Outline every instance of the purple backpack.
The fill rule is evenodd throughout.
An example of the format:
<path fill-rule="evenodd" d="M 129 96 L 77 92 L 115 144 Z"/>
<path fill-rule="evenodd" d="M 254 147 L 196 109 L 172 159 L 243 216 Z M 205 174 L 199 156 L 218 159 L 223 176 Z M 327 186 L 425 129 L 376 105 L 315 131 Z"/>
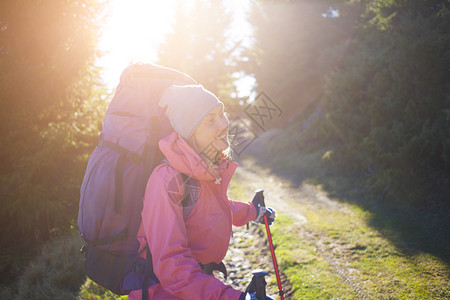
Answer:
<path fill-rule="evenodd" d="M 141 212 L 143 205 L 143 198 L 147 181 L 154 167 L 161 162 L 164 158 L 158 147 L 158 141 L 173 131 L 163 109 L 158 106 L 159 99 L 166 88 L 173 84 L 182 85 L 197 83 L 185 74 L 178 71 L 151 64 L 136 64 L 124 69 L 114 96 L 106 112 L 98 146 L 90 156 L 81 189 L 78 220 L 78 226 L 86 244 L 82 247 L 87 275 L 94 281 L 117 294 L 126 294 L 131 290 L 140 289 L 159 282 L 153 272 L 150 252 L 147 247 L 147 261 L 139 257 L 139 243 L 137 239 L 137 233 L 141 220 Z M 189 196 L 189 188 L 185 188 L 185 198 Z M 186 178 L 182 173 L 183 181 L 186 182 Z"/>

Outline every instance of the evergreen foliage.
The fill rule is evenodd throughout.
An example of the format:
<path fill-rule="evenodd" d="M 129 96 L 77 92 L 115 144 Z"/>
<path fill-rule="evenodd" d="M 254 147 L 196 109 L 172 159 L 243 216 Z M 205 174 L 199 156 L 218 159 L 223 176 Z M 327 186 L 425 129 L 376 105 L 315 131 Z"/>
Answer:
<path fill-rule="evenodd" d="M 355 40 L 343 65 L 326 88 L 321 107 L 327 113 L 326 117 L 317 124 L 325 133 L 326 145 L 336 152 L 335 164 L 341 171 L 353 174 L 365 175 L 364 186 L 374 193 L 383 197 L 390 194 L 390 201 L 424 204 L 431 198 L 442 197 L 448 192 L 449 178 L 448 146 L 450 129 L 448 122 L 450 75 L 448 67 L 450 63 L 450 18 L 435 16 L 427 18 L 407 14 L 399 17 L 396 27 L 388 33 L 374 29 L 367 30 Z M 306 138 L 307 134 L 299 142 Z"/>
<path fill-rule="evenodd" d="M 307 171 L 322 179 L 334 176 L 341 184 L 344 177 L 349 185 L 341 185 L 341 189 L 358 186 L 361 193 L 373 195 L 376 200 L 434 210 L 448 206 L 450 168 L 449 161 L 450 129 L 449 125 L 450 93 L 450 21 L 448 1 L 356 1 L 348 7 L 344 5 L 339 7 L 339 18 L 323 20 L 332 22 L 337 27 L 330 36 L 324 34 L 313 39 L 317 34 L 311 34 L 311 41 L 323 40 L 312 45 L 311 52 L 302 50 L 301 32 L 302 12 L 295 7 L 310 4 L 307 0 L 294 2 L 274 1 L 260 1 L 263 10 L 271 11 L 266 23 L 252 19 L 257 27 L 269 26 L 257 35 L 260 49 L 254 57 L 258 67 L 255 74 L 260 89 L 267 90 L 274 100 L 279 100 L 291 110 L 304 112 L 286 128 L 285 133 L 272 139 L 271 153 L 275 153 L 281 165 L 297 168 L 297 173 L 303 174 Z M 318 68 L 320 60 L 315 60 L 314 52 L 321 58 L 328 53 L 337 58 L 326 72 Z M 307 96 L 308 87 L 314 87 L 313 83 L 323 87 L 318 97 Z M 305 163 L 315 161 L 314 167 L 307 170 Z M 302 103 L 312 103 L 307 110 L 302 110 Z M 339 35 L 340 29 L 352 35 Z M 279 45 L 281 35 L 285 36 L 283 42 Z M 283 25 L 290 30 L 282 31 Z"/>
<path fill-rule="evenodd" d="M 103 7 L 98 0 L 68 1 L 28 1 L 3 1 L 0 5 L 0 65 L 3 72 L 0 78 L 0 145 L 0 158 L 2 165 L 0 173 L 0 228 L 1 242 L 0 271 L 3 280 L 8 279 L 8 275 L 23 267 L 23 257 L 38 249 L 41 244 L 74 222 L 78 208 L 79 190 L 88 155 L 95 143 L 105 105 L 105 92 L 98 81 L 99 70 L 92 65 L 97 54 L 95 49 Z"/>
<path fill-rule="evenodd" d="M 342 56 L 353 33 L 353 24 L 357 7 L 344 8 L 342 1 L 315 1 L 311 0 L 295 1 L 259 1 L 254 4 L 249 19 L 254 28 L 255 34 L 255 45 L 246 53 L 250 60 L 242 65 L 248 73 L 254 74 L 259 91 L 264 91 L 282 108 L 285 114 L 282 119 L 286 121 L 294 119 L 310 104 L 316 101 L 320 96 L 326 79 L 339 64 Z M 334 9 L 348 18 L 337 18 L 329 15 L 329 9 Z"/>
<path fill-rule="evenodd" d="M 389 29 L 396 24 L 400 17 L 406 14 L 411 14 L 415 16 L 420 16 L 425 18 L 444 13 L 449 7 L 450 2 L 447 0 L 441 1 L 443 0 L 354 0 L 354 2 L 359 2 L 363 8 L 362 19 L 362 25 L 367 26 L 374 26 L 382 30 Z"/>

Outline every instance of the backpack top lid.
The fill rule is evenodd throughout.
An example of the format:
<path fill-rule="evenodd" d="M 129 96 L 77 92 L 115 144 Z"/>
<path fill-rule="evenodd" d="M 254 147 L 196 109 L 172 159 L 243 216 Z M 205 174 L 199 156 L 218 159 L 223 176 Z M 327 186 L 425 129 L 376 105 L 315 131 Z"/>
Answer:
<path fill-rule="evenodd" d="M 171 133 L 172 129 L 163 109 L 158 104 L 160 98 L 165 89 L 174 84 L 181 85 L 192 84 L 196 84 L 195 80 L 182 72 L 172 69 L 153 64 L 146 64 L 138 63 L 127 67 L 122 73 L 119 84 L 116 89 L 115 94 L 106 112 L 102 132 L 102 139 L 113 142 L 125 147 L 131 151 L 138 151 L 143 142 L 149 137 L 152 117 L 157 117 L 160 129 L 159 139 Z"/>

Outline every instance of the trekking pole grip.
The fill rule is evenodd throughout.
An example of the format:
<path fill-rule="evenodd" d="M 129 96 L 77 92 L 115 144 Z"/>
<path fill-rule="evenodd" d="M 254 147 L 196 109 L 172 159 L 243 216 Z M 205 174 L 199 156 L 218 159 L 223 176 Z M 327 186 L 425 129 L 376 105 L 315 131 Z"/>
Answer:
<path fill-rule="evenodd" d="M 253 276 L 251 281 L 246 290 L 245 293 L 254 293 L 254 294 L 258 300 L 266 300 L 266 289 L 265 289 L 267 284 L 265 280 L 265 276 L 268 275 L 268 272 L 264 270 L 260 269 L 256 269 L 252 271 Z"/>
<path fill-rule="evenodd" d="M 256 193 L 252 201 L 252 204 L 257 208 L 261 206 L 263 206 L 265 207 L 264 195 L 264 191 L 263 189 L 260 189 L 255 191 L 255 193 Z"/>
<path fill-rule="evenodd" d="M 261 269 L 257 269 L 252 272 L 253 275 L 253 279 L 255 283 L 255 287 L 256 297 L 260 300 L 266 300 L 266 289 L 265 289 L 267 284 L 265 280 L 265 276 L 268 275 L 268 272 Z"/>

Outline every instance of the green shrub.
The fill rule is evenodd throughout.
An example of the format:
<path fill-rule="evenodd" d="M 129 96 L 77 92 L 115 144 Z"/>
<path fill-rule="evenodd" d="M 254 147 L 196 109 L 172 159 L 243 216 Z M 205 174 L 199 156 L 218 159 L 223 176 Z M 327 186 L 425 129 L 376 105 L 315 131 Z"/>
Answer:
<path fill-rule="evenodd" d="M 323 167 L 338 171 L 342 175 L 358 178 L 362 187 L 379 198 L 394 202 L 409 203 L 413 205 L 426 205 L 431 198 L 445 199 L 448 194 L 450 127 L 448 113 L 450 105 L 450 87 L 448 82 L 450 71 L 446 66 L 450 65 L 450 39 L 448 33 L 450 26 L 449 18 L 444 16 L 434 16 L 426 19 L 416 15 L 404 15 L 397 18 L 396 26 L 390 31 L 380 31 L 376 29 L 365 29 L 355 38 L 341 67 L 330 80 L 324 91 L 322 100 L 317 106 L 324 112 L 323 116 L 311 125 L 309 129 L 298 134 L 299 156 L 318 151 L 333 151 L 333 157 Z"/>
<path fill-rule="evenodd" d="M 96 46 L 104 5 L 103 1 L 92 0 L 78 1 L 38 1 L 26 0 L 13 3 L 0 3 L 0 17 L 2 24 L 0 43 L 0 67 L 3 71 L 0 77 L 0 150 L 0 207 L 0 276 L 2 283 L 15 281 L 23 266 L 45 242 L 67 230 L 77 217 L 79 191 L 88 156 L 97 143 L 99 130 L 108 94 L 101 82 L 100 69 L 93 64 L 98 55 Z"/>
<path fill-rule="evenodd" d="M 120 296 L 116 295 L 113 293 L 105 289 L 88 278 L 82 286 L 81 285 L 80 291 L 76 299 L 79 300 L 105 300 L 124 299 L 128 299 L 128 295 Z"/>
<path fill-rule="evenodd" d="M 12 298 L 12 289 L 5 289 L 0 295 L 2 299 L 15 299 L 19 300 L 24 299 L 60 299 L 62 300 L 75 299 L 80 287 L 85 279 L 84 267 L 79 251 L 83 243 L 77 230 L 71 234 L 55 239 L 44 245 L 41 250 L 39 255 L 26 267 L 24 272 L 21 276 L 16 287 L 17 291 Z"/>

